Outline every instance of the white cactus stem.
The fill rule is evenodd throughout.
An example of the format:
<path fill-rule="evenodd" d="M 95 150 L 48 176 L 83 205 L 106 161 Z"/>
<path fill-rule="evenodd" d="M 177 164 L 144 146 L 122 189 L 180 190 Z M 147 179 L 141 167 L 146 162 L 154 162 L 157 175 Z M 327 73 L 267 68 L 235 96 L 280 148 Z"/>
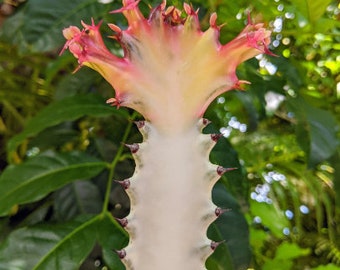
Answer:
<path fill-rule="evenodd" d="M 216 207 L 211 201 L 211 188 L 218 178 L 217 167 L 208 161 L 209 152 L 214 143 L 210 135 L 201 135 L 198 127 L 194 126 L 189 129 L 170 134 L 161 134 L 148 123 L 142 129 L 145 139 L 135 154 L 136 172 L 130 180 L 130 185 L 127 191 L 131 200 L 131 214 L 127 217 L 128 221 L 127 229 L 131 235 L 130 243 L 126 251 L 125 261 L 128 269 L 149 270 L 168 270 L 178 269 L 195 270 L 204 269 L 204 261 L 211 251 L 210 242 L 206 237 L 206 229 L 216 216 L 215 211 Z"/>

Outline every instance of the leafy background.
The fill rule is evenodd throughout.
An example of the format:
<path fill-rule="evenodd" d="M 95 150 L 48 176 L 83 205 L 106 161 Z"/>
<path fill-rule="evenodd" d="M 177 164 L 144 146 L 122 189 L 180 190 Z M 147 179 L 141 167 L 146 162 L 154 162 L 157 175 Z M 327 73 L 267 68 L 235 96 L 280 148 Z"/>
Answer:
<path fill-rule="evenodd" d="M 271 49 L 278 57 L 260 56 L 245 63 L 237 69 L 239 77 L 252 82 L 245 92 L 231 91 L 218 98 L 208 109 L 206 117 L 213 121 L 204 132 L 222 132 L 224 136 L 212 151 L 210 159 L 215 163 L 240 169 L 228 173 L 214 188 L 213 199 L 219 206 L 229 209 L 208 229 L 208 236 L 216 241 L 225 240 L 207 261 L 207 269 L 297 269 L 340 269 L 340 159 L 339 136 L 340 110 L 340 11 L 337 1 L 325 0 L 311 0 L 211 1 L 192 0 L 193 6 L 199 8 L 203 27 L 207 28 L 209 14 L 217 11 L 219 23 L 227 23 L 220 32 L 223 44 L 236 36 L 243 28 L 249 11 L 254 20 L 264 22 L 273 32 Z M 127 25 L 122 15 L 111 15 L 107 12 L 121 7 L 120 1 L 74 0 L 31 0 L 27 1 L 1 1 L 0 34 L 0 270 L 40 269 L 124 269 L 115 251 L 127 245 L 128 236 L 114 217 L 122 218 L 129 212 L 129 202 L 121 187 L 111 180 L 129 177 L 135 168 L 130 153 L 122 144 L 140 141 L 141 137 L 131 120 L 140 119 L 139 115 L 125 108 L 117 109 L 105 105 L 105 99 L 114 96 L 111 88 L 96 73 L 85 68 L 72 75 L 77 63 L 69 53 L 58 56 L 64 42 L 60 31 L 70 25 L 80 25 L 80 21 L 103 20 L 103 36 L 111 35 L 106 22 Z M 140 1 L 141 8 L 146 14 L 155 1 Z M 113 53 L 121 54 L 118 45 L 106 40 Z M 167 3 L 182 6 L 181 1 L 172 0 Z"/>

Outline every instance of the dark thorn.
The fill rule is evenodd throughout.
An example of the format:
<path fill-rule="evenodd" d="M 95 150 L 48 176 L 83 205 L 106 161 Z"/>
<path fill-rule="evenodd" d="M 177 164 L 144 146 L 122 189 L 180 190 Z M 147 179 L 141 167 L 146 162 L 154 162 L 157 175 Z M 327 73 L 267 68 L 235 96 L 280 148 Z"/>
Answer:
<path fill-rule="evenodd" d="M 216 250 L 217 247 L 221 244 L 225 242 L 225 240 L 223 240 L 218 242 L 212 241 L 211 242 L 210 246 L 213 251 Z"/>
<path fill-rule="evenodd" d="M 216 207 L 215 211 L 215 215 L 218 217 L 222 215 L 222 214 L 231 210 L 232 209 L 225 209 L 218 207 Z"/>
<path fill-rule="evenodd" d="M 113 180 L 122 186 L 125 190 L 129 188 L 130 186 L 130 180 L 128 179 L 126 179 L 121 181 L 117 180 Z"/>
<path fill-rule="evenodd" d="M 139 145 L 136 143 L 132 143 L 134 144 L 125 144 L 125 146 L 129 148 L 132 154 L 138 153 L 137 152 L 139 149 Z"/>
<path fill-rule="evenodd" d="M 121 218 L 123 219 L 117 218 L 115 218 L 120 224 L 122 227 L 126 227 L 128 224 L 128 219 L 126 218 Z"/>
<path fill-rule="evenodd" d="M 136 121 L 134 122 L 138 129 L 140 129 L 144 127 L 145 125 L 145 121 L 143 120 L 139 121 Z"/>
<path fill-rule="evenodd" d="M 126 253 L 125 249 L 120 249 L 122 250 L 116 250 L 116 252 L 120 259 L 124 259 L 126 257 Z"/>
<path fill-rule="evenodd" d="M 210 135 L 212 140 L 215 142 L 216 142 L 224 135 L 220 134 L 212 134 Z"/>
<path fill-rule="evenodd" d="M 218 166 L 216 171 L 218 172 L 216 173 L 220 176 L 222 176 L 224 173 L 238 169 L 238 168 L 235 167 L 231 168 L 225 168 L 221 166 Z"/>
<path fill-rule="evenodd" d="M 211 123 L 211 121 L 205 118 L 203 118 L 202 121 L 203 125 L 206 126 Z"/>

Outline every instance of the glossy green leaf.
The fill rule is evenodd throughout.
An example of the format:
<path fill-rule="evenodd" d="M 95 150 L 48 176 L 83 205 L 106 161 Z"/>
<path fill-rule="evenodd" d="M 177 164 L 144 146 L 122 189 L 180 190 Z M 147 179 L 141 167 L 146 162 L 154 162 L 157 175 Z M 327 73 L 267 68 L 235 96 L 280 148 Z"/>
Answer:
<path fill-rule="evenodd" d="M 221 182 L 215 185 L 213 192 L 213 200 L 215 204 L 224 209 L 231 209 L 220 216 L 209 228 L 207 236 L 215 241 L 224 241 L 208 259 L 207 264 L 208 269 L 232 270 L 239 270 L 247 268 L 251 259 L 251 254 L 249 242 L 249 236 L 248 225 L 242 213 L 236 200 L 226 191 L 225 187 Z"/>
<path fill-rule="evenodd" d="M 99 18 L 108 12 L 107 5 L 100 4 L 98 0 L 75 0 L 71 1 L 67 0 L 58 0 L 58 4 L 52 0 L 29 0 L 19 12 L 7 20 L 2 27 L 0 38 L 4 40 L 10 40 L 13 44 L 17 45 L 22 53 L 37 52 L 44 52 L 53 50 L 59 47 L 63 44 L 65 39 L 62 35 L 62 29 L 73 24 L 79 25 L 80 21 L 83 20 L 89 23 L 91 17 L 95 18 Z"/>
<path fill-rule="evenodd" d="M 87 179 L 96 175 L 105 168 L 106 163 L 85 154 L 76 152 L 60 154 L 51 152 L 48 152 L 32 158 L 25 162 L 19 165 L 11 165 L 0 175 L 0 216 L 8 214 L 12 207 L 16 205 L 35 201 L 41 199 L 49 193 L 72 181 L 82 179 Z"/>
<path fill-rule="evenodd" d="M 103 258 L 104 263 L 108 266 L 110 270 L 126 270 L 122 263 L 116 252 L 113 251 L 120 250 L 128 245 L 128 236 L 126 231 L 119 225 L 117 225 L 117 221 L 108 213 L 100 223 L 97 229 L 97 240 L 99 244 L 102 248 Z"/>
<path fill-rule="evenodd" d="M 86 214 L 98 214 L 102 209 L 102 197 L 99 190 L 97 186 L 90 181 L 74 181 L 55 192 L 54 197 L 54 206 L 55 214 L 58 218 L 58 220 L 69 220 L 76 217 L 77 215 Z"/>
<path fill-rule="evenodd" d="M 126 233 L 122 227 L 111 217 L 109 213 L 104 214 L 106 215 L 99 215 L 77 227 L 65 237 L 58 242 L 35 266 L 32 270 L 42 270 L 49 269 L 53 270 L 66 269 L 72 269 L 76 270 L 79 269 L 80 262 L 84 260 L 85 256 L 90 252 L 96 240 L 101 240 L 104 234 L 108 240 L 111 241 L 112 250 L 111 251 L 114 255 L 114 250 L 122 248 L 124 243 L 126 244 Z M 80 245 L 83 248 L 79 248 Z"/>
<path fill-rule="evenodd" d="M 222 208 L 231 209 L 231 211 L 225 213 L 218 218 L 209 228 L 208 233 L 208 237 L 217 241 L 225 240 L 226 242 L 220 245 L 216 251 L 209 258 L 207 262 L 208 269 L 213 269 L 228 270 L 232 269 L 237 270 L 247 267 L 251 259 L 251 254 L 249 242 L 249 237 L 248 226 L 243 214 L 240 211 L 239 203 L 243 203 L 247 200 L 247 194 L 248 186 L 243 175 L 237 154 L 227 139 L 221 138 L 212 150 L 210 156 L 211 162 L 222 166 L 236 169 L 225 174 L 219 182 L 215 186 L 213 190 L 213 200 L 215 204 Z M 204 132 L 213 133 L 219 133 L 213 125 L 209 125 Z M 235 195 L 239 200 L 239 202 L 234 198 Z M 228 187 L 229 192 L 226 191 Z"/>
<path fill-rule="evenodd" d="M 38 267 L 34 269 L 74 269 L 78 269 L 81 262 L 88 254 L 91 250 L 95 242 L 95 236 L 96 234 L 95 227 L 97 219 L 90 219 L 78 218 L 78 220 L 68 222 L 64 224 L 52 225 L 43 224 L 31 227 L 25 227 L 12 232 L 8 238 L 3 242 L 0 248 L 0 260 L 4 265 L 11 266 L 10 268 L 0 268 L 2 270 L 22 270 L 33 269 L 42 258 L 51 257 L 52 254 L 55 255 L 53 263 L 50 267 L 44 268 Z M 16 269 L 14 265 L 18 266 Z"/>
<path fill-rule="evenodd" d="M 248 181 L 244 177 L 241 164 L 240 165 L 238 154 L 235 150 L 230 143 L 228 139 L 222 137 L 217 143 L 212 150 L 210 154 L 210 160 L 212 163 L 220 165 L 227 168 L 237 168 L 229 172 L 222 177 L 222 180 L 227 187 L 233 195 L 241 200 L 248 200 L 248 193 L 249 185 Z M 204 131 L 208 133 L 220 133 L 211 123 Z"/>
<path fill-rule="evenodd" d="M 0 270 L 25 270 L 29 269 L 40 270 L 57 270 L 64 269 L 73 270 L 78 270 L 81 264 L 92 249 L 96 241 L 102 239 L 103 235 L 107 235 L 107 239 L 111 241 L 111 246 L 115 249 L 122 248 L 122 244 L 127 240 L 126 233 L 117 222 L 116 223 L 108 213 L 90 218 L 81 217 L 63 224 L 53 225 L 40 225 L 19 229 L 13 232 L 0 247 Z"/>
<path fill-rule="evenodd" d="M 16 148 L 22 141 L 31 136 L 33 136 L 47 128 L 61 123 L 65 121 L 72 121 L 85 115 L 98 116 L 105 116 L 113 114 L 119 114 L 126 117 L 127 115 L 124 110 L 119 110 L 106 104 L 104 99 L 97 95 L 88 94 L 90 95 L 82 95 L 69 97 L 50 104 L 42 110 L 33 118 L 29 122 L 23 132 L 13 137 L 8 143 L 7 149 L 9 153 L 16 150 Z"/>

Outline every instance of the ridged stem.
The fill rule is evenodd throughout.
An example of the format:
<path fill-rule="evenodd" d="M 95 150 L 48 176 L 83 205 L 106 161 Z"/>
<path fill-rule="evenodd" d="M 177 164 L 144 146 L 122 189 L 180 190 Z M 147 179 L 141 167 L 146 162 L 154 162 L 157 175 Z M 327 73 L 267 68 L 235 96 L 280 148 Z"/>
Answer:
<path fill-rule="evenodd" d="M 131 212 L 127 218 L 128 224 L 126 228 L 130 235 L 130 242 L 126 250 L 126 257 L 124 261 L 127 269 L 148 270 L 172 270 L 176 269 L 195 270 L 205 269 L 205 261 L 208 255 L 212 252 L 210 242 L 205 235 L 209 224 L 216 218 L 215 211 L 216 207 L 211 201 L 211 191 L 212 187 L 219 177 L 217 167 L 209 162 L 208 156 L 214 141 L 210 135 L 203 135 L 196 126 L 174 134 L 160 133 L 149 124 L 142 132 L 145 136 L 145 140 L 137 149 L 133 147 L 136 169 L 135 173 L 128 181 L 127 190 L 131 203 Z"/>

